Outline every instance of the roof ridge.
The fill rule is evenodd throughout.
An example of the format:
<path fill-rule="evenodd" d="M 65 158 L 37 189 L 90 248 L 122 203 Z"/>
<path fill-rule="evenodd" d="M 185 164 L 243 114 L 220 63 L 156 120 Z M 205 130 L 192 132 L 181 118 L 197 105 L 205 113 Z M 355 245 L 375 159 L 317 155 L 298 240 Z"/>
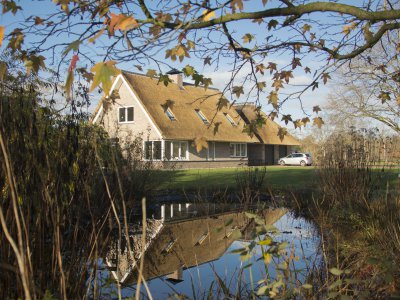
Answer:
<path fill-rule="evenodd" d="M 152 77 L 145 74 L 121 69 L 121 73 L 125 73 L 129 75 L 137 75 L 149 78 L 159 78 L 158 76 L 154 76 Z M 183 82 L 183 85 L 186 86 L 191 86 L 197 88 L 204 88 L 204 86 L 198 85 L 196 86 L 195 84 L 188 82 Z M 209 86 L 207 89 L 219 91 L 219 89 L 218 88 Z M 176 84 L 174 81 L 173 84 Z"/>

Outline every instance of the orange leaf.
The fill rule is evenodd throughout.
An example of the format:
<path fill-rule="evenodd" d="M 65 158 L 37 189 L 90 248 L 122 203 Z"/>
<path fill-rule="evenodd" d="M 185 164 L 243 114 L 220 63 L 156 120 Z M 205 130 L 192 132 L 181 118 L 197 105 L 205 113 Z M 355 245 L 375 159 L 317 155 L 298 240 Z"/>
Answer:
<path fill-rule="evenodd" d="M 0 26 L 0 46 L 1 48 L 4 36 L 4 31 L 5 27 L 4 26 Z"/>

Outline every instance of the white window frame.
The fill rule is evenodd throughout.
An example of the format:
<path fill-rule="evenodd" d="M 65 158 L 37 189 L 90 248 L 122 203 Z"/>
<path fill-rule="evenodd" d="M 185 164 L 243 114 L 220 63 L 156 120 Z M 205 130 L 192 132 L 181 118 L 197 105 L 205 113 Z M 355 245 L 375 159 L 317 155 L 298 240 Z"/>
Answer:
<path fill-rule="evenodd" d="M 125 124 L 134 123 L 135 121 L 135 107 L 133 106 L 121 106 L 123 107 L 118 107 L 117 114 L 117 119 L 119 124 Z M 131 121 L 127 121 L 128 118 L 128 108 L 133 108 L 133 120 Z M 126 121 L 120 121 L 120 111 L 121 109 L 125 109 L 125 119 Z"/>
<path fill-rule="evenodd" d="M 195 111 L 198 116 L 202 122 L 206 125 L 210 125 L 210 123 L 206 117 L 205 116 L 200 109 L 195 109 Z"/>
<path fill-rule="evenodd" d="M 146 161 L 161 161 L 163 160 L 164 146 L 164 141 L 156 140 L 149 140 L 147 141 L 143 141 L 143 159 Z M 161 142 L 161 158 L 159 159 L 153 159 L 154 155 L 154 142 Z M 152 148 L 151 159 L 147 159 L 146 156 L 146 142 L 150 142 L 152 146 Z"/>
<path fill-rule="evenodd" d="M 247 157 L 247 143 L 230 143 L 230 147 L 233 146 L 233 151 L 234 149 L 233 155 L 230 155 L 230 157 L 244 158 Z M 239 156 L 236 150 L 236 145 L 240 145 L 240 149 L 241 148 L 243 144 L 244 146 L 244 150 L 245 148 L 244 152 L 245 152 L 243 156 L 242 153 L 239 153 Z M 242 150 L 238 151 L 241 152 L 241 151 Z"/>
<path fill-rule="evenodd" d="M 167 141 L 163 141 L 162 148 L 163 148 L 163 152 L 162 156 L 164 157 L 164 160 L 167 160 L 165 157 L 165 148 L 166 150 L 165 142 L 169 142 L 170 144 L 170 152 L 171 156 L 172 156 L 174 143 L 179 143 L 179 148 L 178 153 L 179 151 L 179 157 L 171 157 L 171 159 L 169 159 L 169 161 L 184 161 L 189 160 L 189 145 L 188 141 L 173 140 L 169 140 Z M 182 148 L 181 144 L 182 144 L 185 143 L 186 145 L 186 152 L 184 157 L 182 157 Z"/>
<path fill-rule="evenodd" d="M 165 110 L 165 113 L 170 120 L 173 121 L 177 121 L 176 117 L 175 116 L 171 110 L 172 109 L 168 108 Z"/>
<path fill-rule="evenodd" d="M 238 125 L 228 113 L 224 113 L 224 114 L 226 118 L 233 127 L 236 127 Z"/>

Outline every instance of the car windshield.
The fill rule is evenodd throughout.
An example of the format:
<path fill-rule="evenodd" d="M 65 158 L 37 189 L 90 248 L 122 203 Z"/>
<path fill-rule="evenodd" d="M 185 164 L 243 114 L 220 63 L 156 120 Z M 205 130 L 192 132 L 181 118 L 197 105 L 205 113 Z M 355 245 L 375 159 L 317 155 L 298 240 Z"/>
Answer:
<path fill-rule="evenodd" d="M 306 155 L 305 153 L 306 157 L 311 157 L 311 155 L 307 153 Z"/>

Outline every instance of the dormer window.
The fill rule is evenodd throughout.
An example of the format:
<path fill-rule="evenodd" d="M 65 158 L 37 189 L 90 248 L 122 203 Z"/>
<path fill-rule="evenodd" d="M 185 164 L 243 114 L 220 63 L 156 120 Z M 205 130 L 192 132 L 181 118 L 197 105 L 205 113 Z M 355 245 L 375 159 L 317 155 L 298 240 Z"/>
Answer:
<path fill-rule="evenodd" d="M 204 115 L 199 109 L 195 109 L 196 112 L 199 117 L 203 122 L 204 124 L 209 125 L 210 123 L 206 117 Z"/>
<path fill-rule="evenodd" d="M 133 122 L 134 120 L 134 107 L 132 106 L 130 107 L 120 107 L 118 111 L 118 119 L 119 123 L 126 123 Z"/>
<path fill-rule="evenodd" d="M 237 126 L 237 122 L 236 124 L 235 122 L 232 118 L 228 113 L 224 113 L 225 116 L 232 126 L 236 127 Z"/>
<path fill-rule="evenodd" d="M 167 108 L 167 110 L 165 110 L 165 113 L 171 121 L 176 121 L 175 115 L 173 114 L 170 108 Z"/>

